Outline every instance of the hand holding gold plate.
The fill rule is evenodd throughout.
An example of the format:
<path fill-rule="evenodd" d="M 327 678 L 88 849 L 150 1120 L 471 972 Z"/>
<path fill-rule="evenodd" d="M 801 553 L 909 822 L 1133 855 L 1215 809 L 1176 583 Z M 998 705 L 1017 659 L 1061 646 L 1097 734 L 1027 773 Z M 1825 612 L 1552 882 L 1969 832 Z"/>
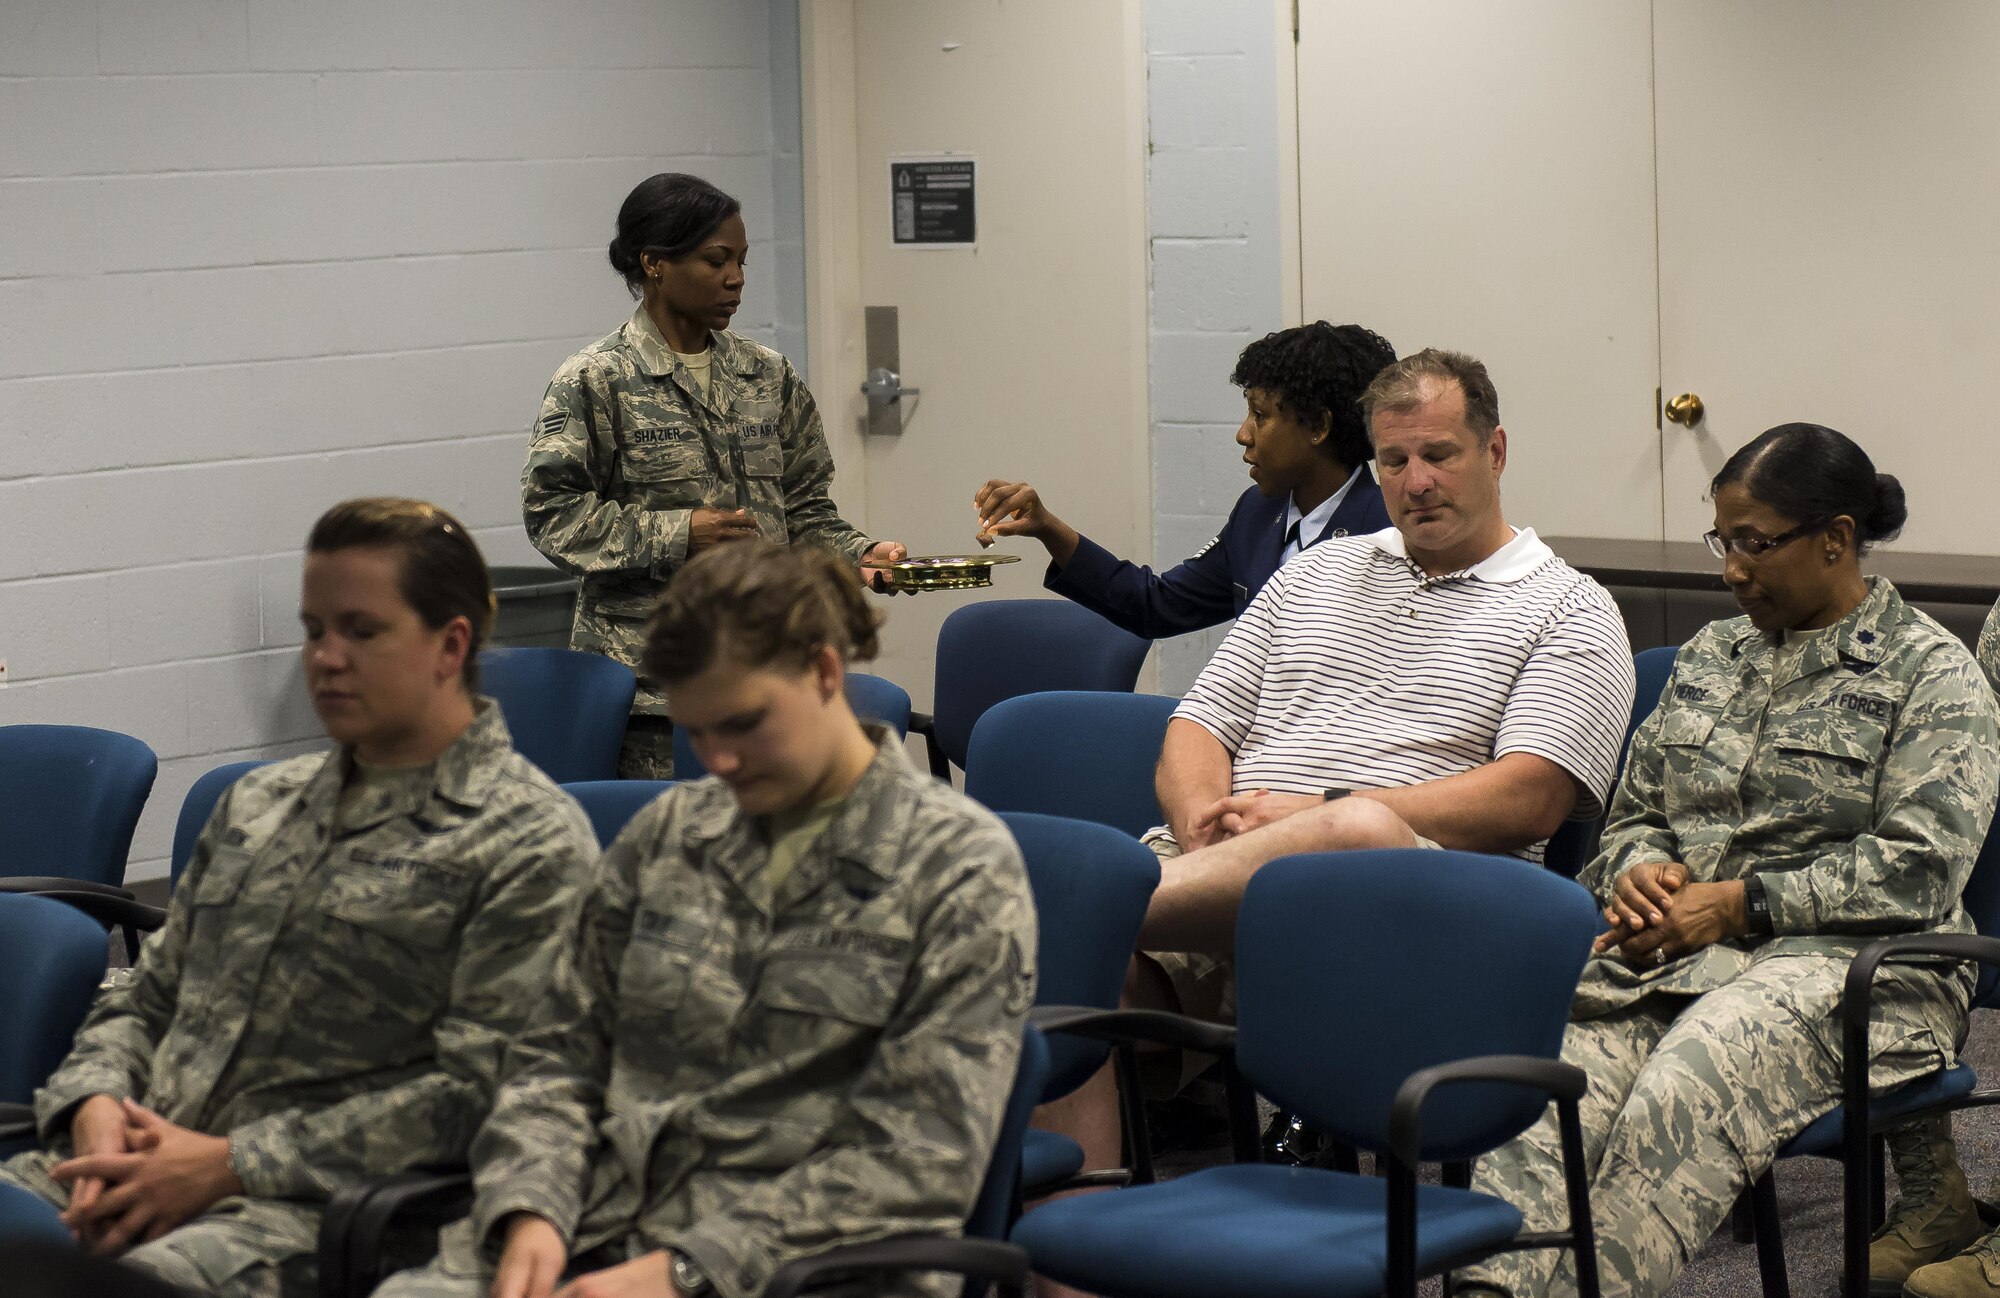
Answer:
<path fill-rule="evenodd" d="M 992 586 L 992 568 L 999 565 L 1020 562 L 1020 556 L 1008 554 L 956 555 L 914 557 L 880 566 L 879 570 L 885 573 L 891 590 L 914 592 L 971 589 Z"/>

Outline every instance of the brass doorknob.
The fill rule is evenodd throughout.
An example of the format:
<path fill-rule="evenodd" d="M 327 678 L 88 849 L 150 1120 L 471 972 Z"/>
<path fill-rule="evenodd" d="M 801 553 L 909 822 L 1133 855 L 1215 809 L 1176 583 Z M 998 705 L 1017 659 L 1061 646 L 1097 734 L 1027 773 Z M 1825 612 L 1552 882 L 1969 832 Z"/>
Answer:
<path fill-rule="evenodd" d="M 1691 428 L 1703 419 L 1705 412 L 1704 404 L 1699 396 L 1691 393 L 1683 393 L 1666 403 L 1664 411 L 1666 420 Z"/>

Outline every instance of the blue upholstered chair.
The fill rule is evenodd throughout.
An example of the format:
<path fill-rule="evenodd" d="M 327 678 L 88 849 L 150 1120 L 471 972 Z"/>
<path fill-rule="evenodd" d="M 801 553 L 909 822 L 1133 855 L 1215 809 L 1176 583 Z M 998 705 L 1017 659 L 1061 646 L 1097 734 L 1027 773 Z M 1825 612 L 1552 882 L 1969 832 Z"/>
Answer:
<path fill-rule="evenodd" d="M 908 734 L 911 721 L 911 702 L 908 693 L 900 686 L 880 676 L 850 671 L 846 677 L 846 692 L 851 706 L 861 721 L 879 723 L 889 727 L 900 737 Z M 673 733 L 674 771 L 676 779 L 695 779 L 707 774 L 707 769 L 696 754 L 684 731 L 676 727 Z"/>
<path fill-rule="evenodd" d="M 106 935 L 101 925 L 69 904 L 45 897 L 0 894 L 0 987 L 7 988 L 6 1009 L 0 1012 L 0 1155 L 10 1155 L 33 1144 L 33 1123 L 27 1107 L 35 1092 L 62 1061 L 95 996 L 107 965 Z"/>
<path fill-rule="evenodd" d="M 973 727 L 990 707 L 1002 700 L 1024 694 L 1066 690 L 1132 691 L 1151 643 L 1064 599 L 1040 600 L 988 600 L 957 608 L 943 622 L 937 643 L 933 713 L 914 717 L 911 729 L 927 736 L 933 772 L 948 777 L 951 764 L 964 768 Z"/>
<path fill-rule="evenodd" d="M 263 761 L 250 760 L 222 764 L 198 777 L 183 800 L 175 825 L 170 862 L 170 881 L 176 887 L 202 833 L 225 791 L 249 771 L 267 763 Z"/>
<path fill-rule="evenodd" d="M 1414 1296 L 1418 1278 L 1518 1247 L 1574 1247 L 1581 1294 L 1594 1298 L 1599 1290 L 1576 1105 L 1587 1084 L 1583 1072 L 1558 1060 L 1571 997 L 1600 919 L 1594 902 L 1578 885 L 1516 860 L 1445 851 L 1403 850 L 1284 857 L 1259 869 L 1245 890 L 1237 926 L 1238 1027 L 1232 1028 L 1161 1013 L 1037 1010 L 1035 1019 L 1053 1034 L 1076 1029 L 1145 1036 L 1222 1055 L 1230 1065 L 1238 1148 L 1256 1149 L 1255 1116 L 1241 1081 L 1352 1146 L 1374 1150 L 1389 1172 L 1386 1181 L 1344 1172 L 1247 1162 L 1206 1169 L 1166 1182 L 1056 1200 L 1028 1211 L 1012 1232 L 1042 1275 L 1099 1294 L 1166 1298 Z M 1552 1237 L 1518 1239 L 1524 1219 L 1510 1203 L 1466 1189 L 1470 1162 L 1537 1121 L 1552 1094 L 1559 1106 L 1572 1229 Z M 1467 932 L 1479 933 L 1480 969 L 1469 977 L 1462 954 Z M 1418 1164 L 1443 1162 L 1445 1185 L 1418 1185 Z"/>
<path fill-rule="evenodd" d="M 1629 722 L 1620 753 L 1617 777 L 1621 777 L 1633 736 L 1639 726 L 1657 705 L 1677 655 L 1677 645 L 1645 649 L 1634 656 L 1635 694 Z M 1545 850 L 1544 866 L 1568 878 L 1574 878 L 1595 853 L 1605 819 L 1567 820 L 1551 838 Z"/>
<path fill-rule="evenodd" d="M 601 848 L 608 848 L 632 817 L 676 782 L 672 781 L 610 779 L 569 783 L 562 787 L 580 804 L 590 821 Z"/>
<path fill-rule="evenodd" d="M 1961 1063 L 1872 1099 L 1868 1098 L 1866 1028 L 1872 1003 L 1872 986 L 1880 965 L 1943 954 L 1980 962 L 1971 1008 L 2000 1010 L 2000 831 L 1999 827 L 1987 836 L 1961 899 L 1979 935 L 1909 935 L 1878 939 L 1863 948 L 1851 963 L 1840 1006 L 1843 1023 L 1843 1097 L 1840 1105 L 1819 1117 L 1778 1151 L 1778 1160 L 1809 1155 L 1837 1159 L 1843 1163 L 1842 1291 L 1844 1298 L 1863 1298 L 1868 1292 L 1868 1246 L 1883 1217 L 1885 1137 L 1891 1129 L 1935 1114 L 2000 1103 L 2000 1090 L 1980 1090 L 1974 1070 Z M 1765 1298 L 1787 1298 L 1790 1292 L 1772 1167 L 1749 1188 L 1750 1213 Z M 1849 1125 L 1848 1115 L 1865 1111 L 1866 1121 Z"/>
<path fill-rule="evenodd" d="M 1089 1006 L 1107 1010 L 1117 1008 L 1139 929 L 1161 874 L 1156 856 L 1133 837 L 1105 825 L 1030 813 L 1004 812 L 1000 815 L 1022 851 L 1039 921 L 1037 1000 L 1044 1004 Z M 1051 1132 L 1030 1129 L 1024 1141 L 1022 1184 L 1028 1198 L 1051 1192 L 1083 1170 L 1085 1153 L 1073 1139 Z M 1069 1095 L 1091 1077 L 1106 1061 L 1106 1043 L 1068 1034 L 1051 1041 L 1052 1069 L 1042 1103 Z M 1137 1113 L 1136 1093 L 1128 1095 L 1127 1113 Z"/>
<path fill-rule="evenodd" d="M 965 759 L 965 792 L 992 810 L 1036 812 L 1112 826 L 1136 837 L 1165 821 L 1154 791 L 1155 772 L 1167 724 L 1180 700 L 1160 695 L 1068 690 L 1021 695 L 997 702 L 974 724 Z"/>
<path fill-rule="evenodd" d="M 14 1185 L 0 1185 L 0 1247 L 35 1242 L 70 1250 L 76 1250 L 76 1242 L 62 1221 L 59 1210 L 37 1195 Z"/>
<path fill-rule="evenodd" d="M 616 778 L 619 752 L 638 680 L 628 667 L 602 655 L 555 647 L 515 647 L 484 650 L 479 657 L 480 689 L 499 703 L 517 750 L 559 783 Z"/>
<path fill-rule="evenodd" d="M 133 833 L 157 772 L 157 760 L 151 748 L 136 738 L 113 731 L 69 725 L 0 725 L 0 824 L 7 826 L 0 838 L 0 877 L 55 877 L 115 887 L 122 883 Z"/>

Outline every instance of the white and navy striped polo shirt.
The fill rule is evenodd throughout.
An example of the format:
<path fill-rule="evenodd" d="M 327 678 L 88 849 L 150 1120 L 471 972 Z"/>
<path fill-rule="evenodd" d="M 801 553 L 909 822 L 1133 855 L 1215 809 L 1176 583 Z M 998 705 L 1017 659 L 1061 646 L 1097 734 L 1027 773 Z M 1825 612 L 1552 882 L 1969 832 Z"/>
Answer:
<path fill-rule="evenodd" d="M 1333 786 L 1355 789 L 1401 787 L 1458 774 L 1515 752 L 1536 753 L 1574 775 L 1583 787 L 1574 816 L 1595 817 L 1607 802 L 1633 699 L 1634 675 L 1629 643 L 1615 603 L 1597 583 L 1563 563 L 1529 528 L 1472 568 L 1433 578 L 1408 558 L 1402 535 L 1393 528 L 1367 536 L 1329 539 L 1305 551 L 1275 574 L 1232 628 L 1174 714 L 1203 726 L 1233 754 L 1232 789 L 1312 794 Z M 1541 846 L 1520 854 L 1539 861 Z"/>

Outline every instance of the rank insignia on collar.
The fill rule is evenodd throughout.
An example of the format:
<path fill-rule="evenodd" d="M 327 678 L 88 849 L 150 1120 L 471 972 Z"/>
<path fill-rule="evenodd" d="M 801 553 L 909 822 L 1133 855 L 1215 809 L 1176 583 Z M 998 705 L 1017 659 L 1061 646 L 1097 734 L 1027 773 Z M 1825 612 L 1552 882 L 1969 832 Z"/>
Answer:
<path fill-rule="evenodd" d="M 1856 639 L 1863 644 L 1871 644 L 1875 641 L 1876 637 L 1872 631 L 1864 629 L 1856 632 Z"/>

